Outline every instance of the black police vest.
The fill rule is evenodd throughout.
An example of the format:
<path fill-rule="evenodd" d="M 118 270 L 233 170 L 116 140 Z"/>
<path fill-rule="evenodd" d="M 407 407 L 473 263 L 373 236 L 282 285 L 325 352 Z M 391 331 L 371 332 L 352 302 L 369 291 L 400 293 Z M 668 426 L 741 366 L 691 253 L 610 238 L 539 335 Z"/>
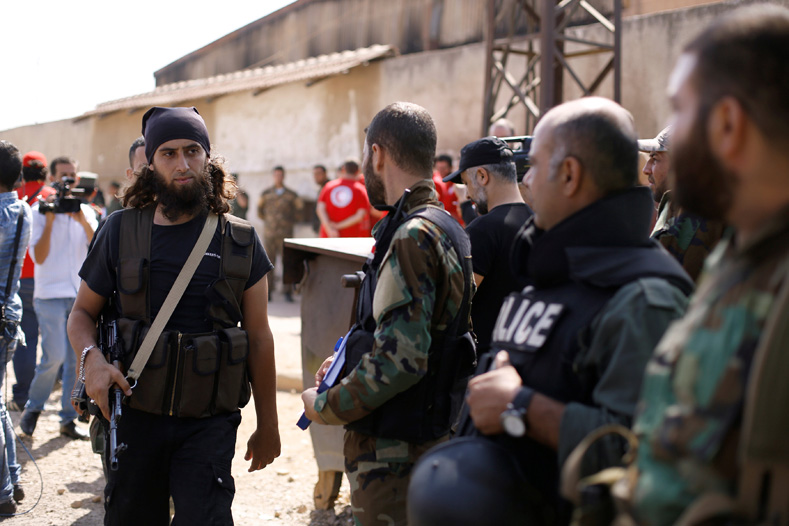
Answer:
<path fill-rule="evenodd" d="M 692 290 L 692 282 L 676 261 L 653 243 L 642 247 L 620 247 L 602 252 L 595 248 L 575 248 L 573 256 L 584 262 L 584 266 L 576 266 L 565 281 L 543 288 L 527 287 L 520 292 L 510 294 L 503 302 L 491 339 L 491 352 L 482 359 L 477 373 L 485 372 L 495 352 L 502 350 L 508 351 L 510 360 L 527 386 L 562 403 L 575 402 L 594 406 L 593 393 L 602 372 L 593 367 L 582 367 L 577 359 L 592 343 L 593 334 L 591 327 L 613 296 L 624 286 L 644 278 L 662 278 L 686 293 Z M 503 434 L 489 438 L 509 449 L 516 458 L 531 486 L 537 489 L 544 504 L 550 509 L 559 505 L 557 455 L 555 451 L 529 438 L 516 438 Z"/>
<path fill-rule="evenodd" d="M 379 266 L 391 243 L 392 238 L 397 228 L 409 219 L 419 217 L 434 223 L 449 237 L 462 265 L 465 285 L 463 299 L 460 310 L 446 331 L 439 337 L 434 338 L 429 349 L 427 374 L 414 385 L 386 402 L 365 417 L 346 425 L 346 429 L 381 438 L 397 439 L 415 443 L 423 443 L 447 435 L 459 412 L 467 384 L 475 365 L 475 343 L 468 326 L 472 271 L 470 243 L 463 229 L 448 213 L 438 207 L 428 206 L 405 217 L 398 211 L 390 214 L 376 235 L 375 255 L 364 265 L 365 276 L 362 283 L 357 308 L 357 321 L 346 345 L 346 373 L 356 367 L 364 354 L 372 351 L 376 324 L 373 315 L 373 303 Z"/>

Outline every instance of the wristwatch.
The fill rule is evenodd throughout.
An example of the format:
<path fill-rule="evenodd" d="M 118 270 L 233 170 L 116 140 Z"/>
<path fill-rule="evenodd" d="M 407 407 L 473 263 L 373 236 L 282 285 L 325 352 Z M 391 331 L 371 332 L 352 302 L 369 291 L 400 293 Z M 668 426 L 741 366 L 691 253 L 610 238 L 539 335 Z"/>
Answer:
<path fill-rule="evenodd" d="M 500 419 L 505 432 L 509 435 L 515 437 L 523 437 L 528 429 L 527 417 L 528 407 L 534 394 L 534 390 L 527 387 L 522 387 L 512 402 L 507 404 L 507 409 L 501 413 Z"/>

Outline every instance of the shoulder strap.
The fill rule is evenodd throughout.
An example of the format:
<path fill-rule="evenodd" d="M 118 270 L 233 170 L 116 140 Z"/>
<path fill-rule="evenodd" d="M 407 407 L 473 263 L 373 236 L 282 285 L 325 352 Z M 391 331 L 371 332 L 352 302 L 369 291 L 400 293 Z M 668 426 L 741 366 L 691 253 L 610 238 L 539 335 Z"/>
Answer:
<path fill-rule="evenodd" d="M 217 214 L 209 213 L 201 233 L 184 266 L 176 279 L 134 359 L 127 373 L 127 377 L 136 380 L 141 373 L 152 352 L 156 342 L 179 301 L 212 240 L 218 220 Z"/>
<path fill-rule="evenodd" d="M 24 220 L 24 208 L 22 205 L 19 211 L 15 234 L 12 253 L 12 257 L 6 284 L 2 306 L 0 306 L 0 318 L 5 319 L 5 308 L 11 291 L 13 276 L 18 260 L 18 249 L 20 241 L 22 228 Z"/>
<path fill-rule="evenodd" d="M 404 222 L 414 217 L 421 217 L 433 223 L 447 235 L 457 254 L 463 271 L 464 287 L 463 299 L 459 310 L 450 327 L 455 329 L 454 335 L 457 336 L 468 331 L 469 306 L 473 277 L 473 268 L 471 256 L 471 245 L 468 236 L 458 222 L 445 210 L 437 207 L 429 205 L 414 212 L 405 218 Z"/>
<path fill-rule="evenodd" d="M 34 193 L 29 196 L 25 196 L 23 200 L 29 204 L 30 204 L 33 199 L 35 199 L 45 186 L 45 185 L 42 184 Z"/>

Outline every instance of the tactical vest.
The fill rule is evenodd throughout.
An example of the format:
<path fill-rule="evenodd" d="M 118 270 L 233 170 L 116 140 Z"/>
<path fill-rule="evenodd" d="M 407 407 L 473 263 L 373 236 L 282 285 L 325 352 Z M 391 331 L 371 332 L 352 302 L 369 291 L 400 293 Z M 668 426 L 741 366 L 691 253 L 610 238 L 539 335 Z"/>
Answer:
<path fill-rule="evenodd" d="M 526 385 L 534 388 L 540 393 L 565 404 L 573 402 L 594 406 L 593 394 L 603 371 L 579 359 L 591 345 L 594 335 L 592 328 L 603 313 L 607 304 L 622 287 L 641 279 L 663 278 L 687 294 L 692 290 L 692 283 L 676 261 L 663 256 L 656 243 L 649 247 L 623 247 L 615 249 L 577 248 L 570 249 L 585 264 L 575 268 L 564 283 L 537 289 L 530 286 L 505 298 L 491 336 L 491 352 L 479 364 L 477 375 L 486 372 L 494 354 L 500 350 L 508 351 L 510 362 L 516 369 Z M 560 501 L 558 493 L 559 475 L 557 454 L 554 449 L 527 438 L 517 438 L 501 433 L 489 438 L 509 450 L 522 468 L 530 487 L 537 489 L 539 497 L 534 499 L 534 506 L 546 513 L 557 508 L 568 516 L 558 522 L 569 521 L 569 510 Z M 475 432 L 464 426 L 464 434 Z"/>
<path fill-rule="evenodd" d="M 414 385 L 386 402 L 365 417 L 346 425 L 346 429 L 381 438 L 397 439 L 415 443 L 423 443 L 447 435 L 459 412 L 468 381 L 474 369 L 476 356 L 474 339 L 469 330 L 469 301 L 473 274 L 469 239 L 462 228 L 449 214 L 437 207 L 427 206 L 405 216 L 399 210 L 389 217 L 376 236 L 375 255 L 366 263 L 357 308 L 357 321 L 346 345 L 346 373 L 356 367 L 364 354 L 372 351 L 376 324 L 373 314 L 373 303 L 379 267 L 389 248 L 393 236 L 398 227 L 410 219 L 418 217 L 432 222 L 448 236 L 462 264 L 465 287 L 461 308 L 444 333 L 434 338 L 428 352 L 427 374 Z"/>
<path fill-rule="evenodd" d="M 242 319 L 241 300 L 251 270 L 254 230 L 247 221 L 226 214 L 220 216 L 221 248 L 220 273 L 207 291 L 207 313 L 214 326 L 210 333 L 184 334 L 177 331 L 163 330 L 127 402 L 130 407 L 155 414 L 199 418 L 234 411 L 248 403 L 251 393 L 246 361 L 249 351 L 248 335 L 239 325 Z M 121 218 L 117 275 L 117 301 L 119 337 L 124 351 L 122 362 L 125 371 L 130 366 L 152 322 L 149 284 L 151 236 L 155 206 L 142 209 L 124 209 Z"/>

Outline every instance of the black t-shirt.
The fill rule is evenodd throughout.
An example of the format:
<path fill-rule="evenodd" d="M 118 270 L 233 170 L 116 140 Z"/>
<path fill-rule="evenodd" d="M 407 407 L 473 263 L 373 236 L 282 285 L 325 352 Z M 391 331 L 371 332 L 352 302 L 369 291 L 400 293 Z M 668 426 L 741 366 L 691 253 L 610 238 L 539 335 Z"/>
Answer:
<path fill-rule="evenodd" d="M 478 356 L 489 349 L 491 335 L 502 303 L 506 296 L 518 288 L 514 273 L 510 266 L 510 251 L 515 237 L 518 231 L 533 213 L 525 203 L 514 203 L 497 206 L 488 213 L 473 220 L 466 228 L 471 244 L 472 259 L 474 272 L 485 277 L 473 298 L 471 314 L 474 331 L 478 339 Z"/>
<path fill-rule="evenodd" d="M 206 215 L 201 215 L 185 223 L 171 226 L 153 225 L 151 236 L 150 286 L 151 315 L 154 319 L 187 259 L 202 230 Z M 221 273 L 220 257 L 221 251 L 221 236 L 218 224 L 212 241 L 166 326 L 167 329 L 188 333 L 206 332 L 212 330 L 212 322 L 207 318 L 208 309 L 206 291 Z M 94 292 L 106 298 L 112 297 L 116 290 L 116 274 L 119 249 L 121 211 L 111 214 L 96 234 L 93 244 L 81 269 L 79 275 Z M 249 288 L 255 284 L 273 268 L 256 232 L 253 243 L 253 259 L 249 278 L 245 288 Z"/>

